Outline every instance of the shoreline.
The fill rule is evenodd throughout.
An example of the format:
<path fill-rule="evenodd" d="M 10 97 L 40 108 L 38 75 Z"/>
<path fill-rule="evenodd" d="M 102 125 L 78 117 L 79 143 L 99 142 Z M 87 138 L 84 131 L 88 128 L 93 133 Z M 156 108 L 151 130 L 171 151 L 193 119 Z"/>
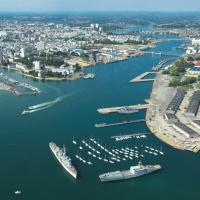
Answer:
<path fill-rule="evenodd" d="M 12 87 L 2 82 L 0 82 L 0 91 L 3 91 L 11 93 L 17 96 L 21 96 L 22 95 L 18 92 Z"/>
<path fill-rule="evenodd" d="M 112 61 L 104 63 L 95 62 L 97 63 L 89 62 L 87 62 L 87 63 L 83 61 L 80 66 L 81 66 L 82 70 L 85 68 L 89 67 L 96 66 L 99 64 L 110 64 L 119 62 L 123 62 L 128 60 L 131 58 L 137 57 L 145 55 L 145 53 L 144 51 L 146 50 L 155 48 L 157 43 L 160 41 L 159 40 L 152 42 L 153 43 L 147 45 L 143 45 L 139 48 L 137 49 L 135 53 L 131 53 L 127 56 L 126 57 L 122 57 L 122 59 Z M 84 71 L 79 72 L 72 77 L 61 77 L 63 78 L 55 77 L 37 77 L 30 74 L 25 73 L 21 70 L 14 67 L 10 67 L 9 69 L 15 71 L 23 76 L 29 77 L 36 80 L 47 81 L 63 81 L 68 80 L 72 81 L 73 80 L 77 80 L 81 79 L 84 75 Z M 8 66 L 2 66 L 2 68 L 4 68 L 8 69 Z"/>
<path fill-rule="evenodd" d="M 152 90 L 149 101 L 149 107 L 147 108 L 146 115 L 145 120 L 146 118 L 146 124 L 149 129 L 152 133 L 155 136 L 160 140 L 166 144 L 167 144 L 176 149 L 178 149 L 184 151 L 190 151 L 196 153 L 198 153 L 200 149 L 200 144 L 198 139 L 194 140 L 190 138 L 186 138 L 182 135 L 174 130 L 170 124 L 164 120 L 164 116 L 166 112 L 166 109 L 169 103 L 173 97 L 177 89 L 168 87 L 168 83 L 169 79 L 168 75 L 164 75 L 159 72 L 156 76 L 153 85 Z M 192 145 L 195 140 L 196 145 L 195 149 L 190 146 L 186 145 L 186 142 L 190 142 Z"/>

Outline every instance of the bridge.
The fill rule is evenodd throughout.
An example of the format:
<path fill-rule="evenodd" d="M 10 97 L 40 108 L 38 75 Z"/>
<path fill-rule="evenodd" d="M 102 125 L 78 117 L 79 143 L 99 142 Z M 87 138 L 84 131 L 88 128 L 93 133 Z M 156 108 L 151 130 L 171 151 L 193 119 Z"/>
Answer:
<path fill-rule="evenodd" d="M 141 52 L 144 54 L 158 55 L 163 56 L 177 57 L 180 57 L 180 55 L 173 54 L 167 53 L 158 52 L 154 52 L 148 51 L 150 52 L 146 51 Z"/>

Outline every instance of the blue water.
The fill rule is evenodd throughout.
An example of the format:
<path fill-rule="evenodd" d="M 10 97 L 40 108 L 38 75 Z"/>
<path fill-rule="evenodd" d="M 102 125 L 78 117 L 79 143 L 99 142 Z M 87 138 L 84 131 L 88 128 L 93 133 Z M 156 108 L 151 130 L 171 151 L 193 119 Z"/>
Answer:
<path fill-rule="evenodd" d="M 149 135 L 146 139 L 136 139 L 120 142 L 116 142 L 109 137 L 119 134 L 129 134 L 141 132 L 150 132 L 144 123 L 139 123 L 100 129 L 95 128 L 93 124 L 104 122 L 110 123 L 136 119 L 141 119 L 145 117 L 145 111 L 129 115 L 120 115 L 114 114 L 103 116 L 96 112 L 96 108 L 144 103 L 144 100 L 149 98 L 152 87 L 151 82 L 133 84 L 129 83 L 130 80 L 140 74 L 151 69 L 153 65 L 157 64 L 166 57 L 146 55 L 141 57 L 131 58 L 127 61 L 110 64 L 100 64 L 94 67 L 96 78 L 92 80 L 64 81 L 60 82 L 34 81 L 29 78 L 25 78 L 14 72 L 2 70 L 18 80 L 29 83 L 41 89 L 42 93 L 36 96 L 27 96 L 17 97 L 5 92 L 0 92 L 0 114 L 1 124 L 0 139 L 1 143 L 0 148 L 0 175 L 1 179 L 0 184 L 0 196 L 2 200 L 13 199 L 17 199 L 13 192 L 18 189 L 23 192 L 19 199 L 30 200 L 54 200 L 71 199 L 75 200 L 84 199 L 113 199 L 117 200 L 126 199 L 138 199 L 142 200 L 151 199 L 161 199 L 165 200 L 174 199 L 178 200 L 199 199 L 200 197 L 198 182 L 200 178 L 199 168 L 200 164 L 199 156 L 188 152 L 183 152 L 175 150 L 157 139 L 153 135 Z M 97 176 L 104 172 L 120 169 L 128 169 L 130 165 L 136 165 L 139 160 L 126 161 L 113 165 L 104 163 L 91 158 L 91 160 L 95 165 L 91 166 L 84 165 L 74 158 L 77 152 L 88 159 L 87 150 L 80 151 L 72 142 L 73 136 L 79 142 L 83 139 L 88 140 L 91 136 L 97 139 L 109 148 L 134 147 L 136 144 L 142 152 L 140 145 L 148 145 L 158 149 L 162 146 L 165 156 L 153 156 L 146 154 L 141 160 L 146 164 L 160 163 L 163 169 L 159 172 L 151 175 L 132 180 L 106 184 L 101 184 Z M 55 141 L 59 145 L 66 144 L 67 152 L 72 156 L 78 169 L 80 178 L 76 181 L 71 178 L 62 168 L 55 159 L 49 149 L 48 142 Z M 50 108 L 22 117 L 21 112 L 30 106 L 45 102 L 69 94 L 62 102 L 55 105 Z M 181 45 L 182 41 L 172 41 L 158 44 L 154 51 L 160 51 L 181 54 L 174 48 Z"/>

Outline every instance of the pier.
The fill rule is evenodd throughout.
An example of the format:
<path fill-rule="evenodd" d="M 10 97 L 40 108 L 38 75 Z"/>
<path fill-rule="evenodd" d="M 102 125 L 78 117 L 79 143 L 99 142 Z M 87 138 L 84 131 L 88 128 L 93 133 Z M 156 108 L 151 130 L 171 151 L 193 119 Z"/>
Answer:
<path fill-rule="evenodd" d="M 125 121 L 116 123 L 112 123 L 108 124 L 106 123 L 95 124 L 96 129 L 97 128 L 101 128 L 115 126 L 127 124 L 136 123 L 142 122 L 146 122 L 146 120 L 144 119 L 139 119 L 137 120 Z"/>
<path fill-rule="evenodd" d="M 14 92 L 15 94 L 19 95 L 23 95 L 34 94 L 41 93 L 41 92 L 38 88 L 26 83 L 20 82 L 10 77 L 3 73 L 0 73 L 0 81 L 4 83 L 5 84 L 10 86 Z M 24 93 L 26 92 L 23 93 L 23 94 L 19 92 L 15 89 L 13 88 L 17 86 L 23 88 L 29 89 L 31 92 Z"/>
<path fill-rule="evenodd" d="M 101 114 L 105 114 L 116 113 L 120 110 L 124 108 L 126 108 L 136 110 L 143 110 L 148 108 L 149 106 L 149 104 L 140 104 L 136 105 L 124 106 L 119 107 L 115 107 L 107 108 L 97 109 L 97 112 Z"/>
<path fill-rule="evenodd" d="M 153 78 L 149 79 L 143 79 L 150 74 L 155 74 L 158 72 L 146 72 L 138 76 L 130 81 L 132 83 L 139 82 L 143 82 L 154 81 L 154 79 Z"/>

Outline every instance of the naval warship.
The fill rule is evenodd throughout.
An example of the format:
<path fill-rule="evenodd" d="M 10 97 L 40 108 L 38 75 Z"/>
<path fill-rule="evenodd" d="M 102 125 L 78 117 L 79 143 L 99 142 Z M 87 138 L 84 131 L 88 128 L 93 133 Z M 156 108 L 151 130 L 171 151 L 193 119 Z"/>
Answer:
<path fill-rule="evenodd" d="M 130 107 L 122 107 L 124 108 L 120 108 L 117 112 L 120 114 L 130 114 L 139 112 L 139 110 L 128 108 Z"/>
<path fill-rule="evenodd" d="M 101 182 L 106 182 L 122 180 L 129 179 L 145 175 L 149 174 L 153 172 L 161 169 L 161 166 L 159 165 L 148 165 L 144 166 L 140 161 L 139 164 L 136 166 L 131 166 L 129 170 L 120 171 L 110 172 L 103 174 L 99 175 Z"/>
<path fill-rule="evenodd" d="M 51 142 L 50 144 L 49 142 L 49 146 L 51 150 L 57 159 L 66 171 L 76 179 L 77 177 L 77 171 L 75 167 L 73 165 L 70 157 L 66 155 L 66 152 L 65 147 L 61 148 L 59 148 L 56 144 Z"/>

